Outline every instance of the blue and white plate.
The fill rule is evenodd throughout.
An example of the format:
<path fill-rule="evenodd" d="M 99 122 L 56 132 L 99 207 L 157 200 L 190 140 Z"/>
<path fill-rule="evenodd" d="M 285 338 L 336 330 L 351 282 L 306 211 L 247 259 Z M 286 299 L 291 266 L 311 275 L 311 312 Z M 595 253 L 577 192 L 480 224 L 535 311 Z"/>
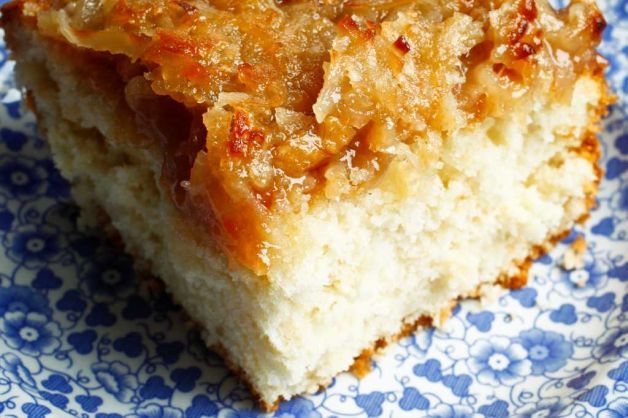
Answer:
<path fill-rule="evenodd" d="M 44 141 L 37 134 L 33 116 L 20 108 L 21 95 L 13 84 L 13 64 L 0 46 L 0 283 L 0 417 L 190 418 L 213 417 L 259 417 L 248 392 L 226 368 L 220 358 L 205 350 L 198 333 L 181 328 L 183 313 L 163 292 L 147 288 L 136 280 L 131 260 L 99 235 L 86 235 L 75 228 L 77 209 L 70 198 L 70 188 L 55 169 Z M 603 141 L 605 175 L 599 195 L 599 206 L 584 228 L 575 230 L 563 244 L 533 265 L 529 287 L 507 294 L 487 309 L 474 302 L 464 302 L 442 330 L 422 331 L 397 343 L 375 362 L 373 372 L 361 381 L 348 374 L 339 376 L 326 391 L 282 404 L 274 416 L 282 418 L 362 417 L 575 417 L 628 418 L 628 3 L 624 0 L 602 1 L 609 24 L 601 51 L 610 59 L 609 78 L 620 99 L 606 119 Z M 585 268 L 568 272 L 557 266 L 568 243 L 583 233 L 588 244 Z"/>

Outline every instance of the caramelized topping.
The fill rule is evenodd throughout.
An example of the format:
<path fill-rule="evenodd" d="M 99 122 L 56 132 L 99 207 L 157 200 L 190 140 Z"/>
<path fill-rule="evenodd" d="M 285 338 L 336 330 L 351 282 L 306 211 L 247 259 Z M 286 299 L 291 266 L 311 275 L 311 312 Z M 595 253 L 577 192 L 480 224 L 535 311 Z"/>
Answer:
<path fill-rule="evenodd" d="M 394 46 L 403 54 L 405 54 L 409 52 L 411 48 L 409 44 L 407 39 L 402 35 L 394 42 Z"/>
<path fill-rule="evenodd" d="M 531 104 L 536 92 L 552 91 L 559 100 L 569 100 L 576 77 L 584 72 L 599 73 L 604 67 L 594 50 L 606 23 L 590 1 L 577 0 L 557 13 L 545 0 L 366 1 L 266 0 L 101 0 L 24 0 L 43 33 L 81 47 L 125 58 L 118 60 L 117 73 L 126 87 L 127 104 L 136 114 L 138 129 L 157 139 L 164 154 L 163 178 L 171 187 L 176 205 L 212 230 L 235 259 L 262 275 L 272 261 L 272 245 L 268 232 L 276 212 L 305 210 L 314 198 L 336 199 L 373 183 L 392 160 L 411 153 L 431 152 L 445 134 L 460 130 L 489 116 L 496 117 Z"/>
<path fill-rule="evenodd" d="M 264 143 L 265 137 L 263 131 L 251 125 L 249 118 L 246 113 L 240 110 L 236 110 L 232 119 L 229 139 L 228 144 L 228 148 L 231 156 L 247 157 L 251 152 L 253 148 L 258 148 Z"/>
<path fill-rule="evenodd" d="M 361 24 L 357 22 L 354 18 L 349 15 L 345 15 L 338 21 L 338 27 L 341 33 L 348 35 L 353 39 L 361 39 L 365 41 L 371 40 L 375 36 L 376 32 L 377 25 L 373 22 L 369 21 L 362 22 Z"/>

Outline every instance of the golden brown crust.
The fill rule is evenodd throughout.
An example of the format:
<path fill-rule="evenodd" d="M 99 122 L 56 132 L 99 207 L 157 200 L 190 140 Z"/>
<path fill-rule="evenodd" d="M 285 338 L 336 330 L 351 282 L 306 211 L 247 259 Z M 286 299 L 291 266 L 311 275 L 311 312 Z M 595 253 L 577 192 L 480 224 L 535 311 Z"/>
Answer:
<path fill-rule="evenodd" d="M 354 360 L 354 363 L 349 367 L 348 371 L 355 375 L 356 377 L 361 378 L 365 377 L 371 370 L 371 358 L 375 355 L 379 353 L 390 344 L 408 336 L 420 329 L 432 327 L 433 323 L 433 318 L 426 316 L 421 316 L 415 322 L 404 324 L 399 332 L 388 338 L 381 338 L 376 341 L 371 348 L 364 349 Z"/>

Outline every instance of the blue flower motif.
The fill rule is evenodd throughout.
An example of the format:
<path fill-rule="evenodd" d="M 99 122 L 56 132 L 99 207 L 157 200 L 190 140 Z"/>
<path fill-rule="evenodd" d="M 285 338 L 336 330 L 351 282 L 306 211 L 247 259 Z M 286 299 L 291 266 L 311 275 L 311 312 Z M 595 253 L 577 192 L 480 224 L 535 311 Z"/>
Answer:
<path fill-rule="evenodd" d="M 0 356 L 0 370 L 4 371 L 5 376 L 15 383 L 21 383 L 35 388 L 36 385 L 28 368 L 23 363 L 21 359 L 12 353 L 6 353 Z"/>
<path fill-rule="evenodd" d="M 89 354 L 93 349 L 93 345 L 96 339 L 97 339 L 97 335 L 95 331 L 91 329 L 80 332 L 74 332 L 68 335 L 67 340 L 69 344 L 73 346 L 77 353 L 82 354 Z"/>
<path fill-rule="evenodd" d="M 291 400 L 292 401 L 281 403 L 275 414 L 275 418 L 321 418 L 321 414 L 316 411 L 313 403 L 308 399 L 299 397 Z"/>
<path fill-rule="evenodd" d="M 138 386 L 138 382 L 137 377 L 131 374 L 128 366 L 117 361 L 110 363 L 103 362 L 94 364 L 91 368 L 97 381 L 102 385 L 107 392 L 115 396 L 121 402 L 130 402 L 132 399 Z"/>
<path fill-rule="evenodd" d="M 22 263 L 29 268 L 41 268 L 50 262 L 53 262 L 59 259 L 65 246 L 65 240 L 55 229 L 48 225 L 34 226 L 36 225 L 24 225 L 11 232 L 7 233 L 4 239 L 4 244 L 7 249 L 7 256 L 18 263 Z"/>
<path fill-rule="evenodd" d="M 481 415 L 474 413 L 473 409 L 467 406 L 461 405 L 450 405 L 442 403 L 438 405 L 432 410 L 429 413 L 428 418 L 475 418 Z"/>
<path fill-rule="evenodd" d="M 31 286 L 36 289 L 45 290 L 51 290 L 60 288 L 62 285 L 62 279 L 56 276 L 53 271 L 47 268 L 44 268 L 38 272 L 34 280 L 32 281 Z"/>
<path fill-rule="evenodd" d="M 479 407 L 478 411 L 486 418 L 509 418 L 509 404 L 502 400 L 497 400 L 492 403 L 487 405 L 483 405 Z"/>
<path fill-rule="evenodd" d="M 606 386 L 602 385 L 597 385 L 589 389 L 585 392 L 578 395 L 577 400 L 588 403 L 592 406 L 597 408 L 604 406 L 607 402 L 607 397 L 609 390 Z"/>
<path fill-rule="evenodd" d="M 65 410 L 69 401 L 69 400 L 66 396 L 59 394 L 52 393 L 44 391 L 39 391 L 40 395 L 49 402 L 56 407 L 62 410 Z"/>
<path fill-rule="evenodd" d="M 364 410 L 369 417 L 377 417 L 383 414 L 383 410 L 383 406 L 382 406 L 386 399 L 385 393 L 380 392 L 376 391 L 366 394 L 360 394 L 355 397 L 355 401 L 356 405 Z"/>
<path fill-rule="evenodd" d="M 83 285 L 87 293 L 91 295 L 94 300 L 98 302 L 112 302 L 130 296 L 134 291 L 134 273 L 131 260 L 127 255 L 109 252 L 104 254 L 100 254 L 92 258 L 91 262 L 87 265 L 81 277 L 84 279 Z"/>
<path fill-rule="evenodd" d="M 130 332 L 126 336 L 119 338 L 114 341 L 113 348 L 117 351 L 123 353 L 130 358 L 134 358 L 140 356 L 144 349 L 144 346 L 142 342 L 142 335 L 136 332 Z"/>
<path fill-rule="evenodd" d="M 484 384 L 488 384 L 496 387 L 502 385 L 512 385 L 520 381 L 531 372 L 531 362 L 527 359 L 528 353 L 521 344 L 512 342 L 511 340 L 505 337 L 496 337 L 489 340 L 478 340 L 471 346 L 470 351 L 471 356 L 467 361 L 472 372 L 475 373 L 479 381 Z"/>
<path fill-rule="evenodd" d="M 467 313 L 466 318 L 470 324 L 474 326 L 481 332 L 486 332 L 490 331 L 493 322 L 496 316 L 491 312 L 487 311 L 483 311 L 476 313 L 471 312 Z"/>
<path fill-rule="evenodd" d="M 59 337 L 61 334 L 60 326 L 55 322 L 50 321 L 46 316 L 36 312 L 25 313 L 18 311 L 6 313 L 3 318 L 0 318 L 0 335 L 10 347 L 30 356 L 38 356 L 42 354 L 52 354 L 60 345 Z"/>
<path fill-rule="evenodd" d="M 217 404 L 204 395 L 196 395 L 192 401 L 192 405 L 186 409 L 185 414 L 186 418 L 199 418 L 212 417 L 218 414 L 219 408 Z"/>
<path fill-rule="evenodd" d="M 173 389 L 167 386 L 161 376 L 151 376 L 141 388 L 139 393 L 144 400 L 155 398 L 164 400 L 169 399 L 172 395 Z"/>
<path fill-rule="evenodd" d="M 75 399 L 80 406 L 87 412 L 96 412 L 99 407 L 103 404 L 103 400 L 97 396 L 81 395 L 77 395 Z"/>
<path fill-rule="evenodd" d="M 182 392 L 190 392 L 195 388 L 196 382 L 201 376 L 201 370 L 196 367 L 192 367 L 188 368 L 178 368 L 173 371 L 170 375 L 171 379 L 175 382 L 175 388 Z"/>
<path fill-rule="evenodd" d="M 182 411 L 176 408 L 168 406 L 164 406 L 152 403 L 136 410 L 135 414 L 129 416 L 129 418 L 183 418 L 184 416 Z"/>
<path fill-rule="evenodd" d="M 28 140 L 27 136 L 22 132 L 6 128 L 2 128 L 0 131 L 0 139 L 10 150 L 15 151 L 20 151 Z M 21 102 L 17 101 L 12 103 L 5 103 L 8 109 L 19 108 L 20 103 Z M 19 111 L 15 116 L 15 117 L 19 116 Z M 4 52 L 2 55 L 4 56 Z"/>
<path fill-rule="evenodd" d="M 628 398 L 620 397 L 609 403 L 607 407 L 603 410 L 598 413 L 597 418 L 624 418 L 628 417 Z"/>
<path fill-rule="evenodd" d="M 412 387 L 405 387 L 403 393 L 403 395 L 399 402 L 400 408 L 405 411 L 410 411 L 414 409 L 421 410 L 427 410 L 430 405 L 429 399 L 422 395 L 416 388 Z"/>
<path fill-rule="evenodd" d="M 608 272 L 608 276 L 611 278 L 616 278 L 623 282 L 628 281 L 628 262 L 623 263 L 623 264 L 612 267 Z"/>
<path fill-rule="evenodd" d="M 604 236 L 610 236 L 614 233 L 615 229 L 615 222 L 612 217 L 608 217 L 603 219 L 597 224 L 592 227 L 591 230 L 593 234 Z M 607 167 L 606 178 L 611 179 L 618 175 L 617 172 L 619 171 L 623 171 L 628 168 L 628 163 L 625 164 L 617 159 L 612 159 L 609 163 Z"/>
<path fill-rule="evenodd" d="M 71 393 L 74 390 L 68 381 L 67 377 L 57 373 L 51 375 L 48 379 L 42 381 L 42 386 L 51 391 L 64 393 L 67 394 Z"/>
<path fill-rule="evenodd" d="M 0 317 L 4 316 L 6 312 L 21 312 L 25 313 L 34 312 L 40 313 L 47 316 L 51 316 L 51 311 L 49 307 L 47 298 L 41 294 L 33 290 L 29 287 L 23 286 L 14 286 L 7 288 L 0 288 Z"/>
<path fill-rule="evenodd" d="M 163 361 L 168 364 L 172 364 L 176 363 L 179 359 L 181 354 L 184 350 L 185 346 L 182 342 L 178 341 L 168 342 L 161 343 L 157 346 L 156 351 L 158 355 L 162 357 Z"/>
<path fill-rule="evenodd" d="M 563 414 L 567 413 L 566 408 L 567 410 L 568 405 L 567 401 L 556 398 L 552 398 L 548 399 L 543 399 L 536 403 L 528 403 L 523 405 L 515 411 L 513 418 L 550 418 L 564 416 Z"/>
<path fill-rule="evenodd" d="M 233 410 L 226 413 L 224 418 L 265 418 L 264 414 L 251 410 Z"/>
<path fill-rule="evenodd" d="M 590 297 L 587 302 L 587 306 L 593 308 L 602 313 L 607 312 L 612 309 L 615 304 L 615 294 L 612 292 L 607 292 L 602 295 Z"/>
<path fill-rule="evenodd" d="M 532 375 L 540 375 L 546 372 L 554 372 L 564 366 L 567 360 L 573 353 L 573 348 L 571 343 L 565 340 L 563 336 L 557 333 L 550 331 L 544 331 L 536 329 L 525 331 L 520 334 L 520 339 L 522 346 L 528 351 L 528 358 L 532 364 Z"/>
<path fill-rule="evenodd" d="M 71 289 L 66 291 L 63 296 L 56 304 L 57 309 L 63 312 L 70 311 L 79 312 L 83 312 L 87 306 L 87 302 L 83 299 L 79 290 L 75 289 Z"/>
<path fill-rule="evenodd" d="M 441 364 L 438 360 L 434 359 L 429 359 L 426 363 L 422 363 L 418 364 L 413 367 L 413 373 L 417 376 L 422 377 L 426 377 L 429 381 L 434 382 L 439 382 L 442 378 Z"/>
<path fill-rule="evenodd" d="M 536 303 L 536 299 L 538 295 L 537 290 L 531 287 L 523 287 L 525 288 L 515 290 L 510 293 L 510 297 L 516 299 L 523 307 L 528 308 L 533 307 Z"/>
<path fill-rule="evenodd" d="M 40 165 L 36 161 L 19 156 L 9 155 L 4 155 L 0 157 L 0 189 L 7 191 L 12 196 L 20 198 L 29 197 L 43 192 L 46 184 L 47 173 L 45 169 Z"/>
<path fill-rule="evenodd" d="M 575 389 L 581 389 L 586 387 L 596 375 L 598 373 L 595 371 L 591 371 L 587 372 L 584 372 L 577 376 L 571 379 L 567 383 L 567 387 Z"/>
<path fill-rule="evenodd" d="M 26 418 L 44 418 L 48 416 L 52 411 L 48 408 L 42 405 L 40 405 L 33 403 L 29 402 L 24 404 L 21 408 L 22 412 L 27 413 Z"/>
<path fill-rule="evenodd" d="M 460 397 L 464 397 L 468 396 L 469 392 L 469 387 L 472 382 L 471 376 L 463 374 L 461 375 L 456 375 L 452 374 L 450 375 L 443 376 L 442 382 L 446 387 L 450 388 L 455 395 Z"/>
<path fill-rule="evenodd" d="M 628 361 L 624 361 L 616 368 L 610 370 L 607 374 L 610 378 L 618 382 L 628 383 Z"/>
<path fill-rule="evenodd" d="M 628 326 L 621 327 L 610 328 L 599 338 L 597 347 L 593 351 L 593 356 L 598 359 L 610 361 L 615 359 L 618 357 L 624 357 L 628 355 Z"/>
<path fill-rule="evenodd" d="M 96 303 L 92 308 L 88 315 L 84 318 L 87 325 L 94 327 L 95 326 L 103 326 L 107 327 L 111 326 L 117 322 L 117 318 L 110 310 L 109 304 L 105 303 Z"/>
<path fill-rule="evenodd" d="M 552 310 L 550 314 L 550 320 L 556 323 L 561 323 L 569 325 L 576 323 L 578 319 L 576 311 L 574 305 L 570 304 L 563 304 L 556 310 Z"/>

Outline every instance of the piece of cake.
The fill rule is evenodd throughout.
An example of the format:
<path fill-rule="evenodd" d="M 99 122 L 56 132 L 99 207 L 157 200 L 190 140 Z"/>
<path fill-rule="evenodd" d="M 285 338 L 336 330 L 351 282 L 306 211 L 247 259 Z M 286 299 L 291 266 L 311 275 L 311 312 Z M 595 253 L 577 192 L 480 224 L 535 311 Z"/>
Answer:
<path fill-rule="evenodd" d="M 483 295 L 496 282 L 513 288 L 525 284 L 527 266 L 592 207 L 599 177 L 596 129 L 611 98 L 602 74 L 606 63 L 595 51 L 605 24 L 593 1 L 576 0 L 567 8 L 555 12 L 545 0 L 288 1 L 258 0 L 20 0 L 4 6 L 2 23 L 15 60 L 18 83 L 24 86 L 60 170 L 71 183 L 85 224 L 111 224 L 142 266 L 165 281 L 175 298 L 206 332 L 206 339 L 249 384 L 263 406 L 270 410 L 279 400 L 314 391 L 351 366 L 361 353 L 383 345 L 418 323 L 443 322 L 457 298 Z"/>

